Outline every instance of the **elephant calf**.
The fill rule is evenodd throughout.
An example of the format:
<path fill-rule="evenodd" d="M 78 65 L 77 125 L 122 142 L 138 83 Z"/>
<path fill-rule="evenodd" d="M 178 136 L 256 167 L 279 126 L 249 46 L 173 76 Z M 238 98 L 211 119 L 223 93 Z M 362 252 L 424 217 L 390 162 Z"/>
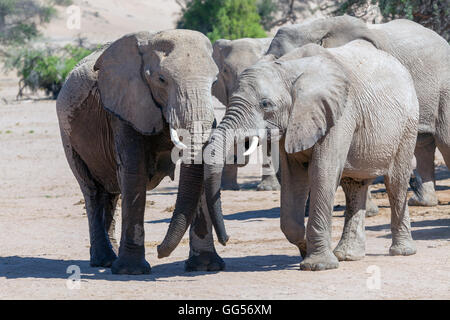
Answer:
<path fill-rule="evenodd" d="M 410 255 L 416 252 L 412 238 L 406 196 L 418 126 L 419 107 L 411 76 L 398 60 L 363 40 L 357 40 L 339 48 L 327 49 L 315 44 L 306 45 L 273 62 L 261 62 L 247 69 L 240 75 L 238 87 L 230 99 L 230 105 L 223 119 L 211 137 L 207 149 L 211 151 L 212 163 L 205 166 L 205 191 L 208 208 L 221 211 L 217 195 L 220 188 L 220 170 L 223 165 L 223 155 L 229 151 L 222 141 L 230 141 L 230 136 L 237 127 L 246 129 L 248 134 L 277 128 L 282 134 L 279 146 L 281 169 L 281 228 L 289 241 L 298 246 L 304 258 L 300 265 L 301 270 L 320 270 L 338 268 L 338 260 L 354 260 L 363 258 L 365 254 L 365 235 L 364 231 L 365 201 L 370 183 L 378 176 L 384 176 L 392 213 L 391 224 L 392 238 L 391 255 Z M 343 186 L 347 201 L 347 214 L 341 240 L 333 253 L 331 246 L 331 227 L 334 196 L 339 183 Z M 304 223 L 305 206 L 310 191 L 310 215 L 306 229 Z M 263 136 L 255 136 L 251 139 L 256 143 Z"/>

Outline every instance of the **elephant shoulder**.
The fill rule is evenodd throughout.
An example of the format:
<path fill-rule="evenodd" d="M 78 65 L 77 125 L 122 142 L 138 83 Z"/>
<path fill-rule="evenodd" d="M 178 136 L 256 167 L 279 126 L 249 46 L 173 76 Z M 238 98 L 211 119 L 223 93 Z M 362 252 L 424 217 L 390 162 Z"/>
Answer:
<path fill-rule="evenodd" d="M 68 75 L 58 96 L 56 103 L 57 112 L 61 127 L 65 132 L 69 134 L 71 130 L 69 120 L 86 104 L 83 104 L 93 92 L 97 82 L 97 72 L 94 71 L 93 67 L 98 58 L 106 47 L 105 46 L 94 52 L 80 61 Z"/>

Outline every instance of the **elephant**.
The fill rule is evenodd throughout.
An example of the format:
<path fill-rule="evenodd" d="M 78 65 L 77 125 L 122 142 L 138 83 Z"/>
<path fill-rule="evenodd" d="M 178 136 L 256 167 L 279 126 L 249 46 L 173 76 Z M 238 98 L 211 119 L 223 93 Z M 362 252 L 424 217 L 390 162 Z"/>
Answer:
<path fill-rule="evenodd" d="M 190 146 L 191 150 L 187 158 L 191 160 L 202 149 L 207 140 L 214 121 L 213 106 L 211 91 L 213 81 L 217 78 L 218 69 L 212 57 L 212 46 L 208 38 L 199 32 L 187 30 L 168 30 L 159 32 L 147 31 L 128 34 L 93 53 L 78 64 L 69 75 L 58 97 L 56 106 L 62 141 L 67 160 L 84 196 L 88 219 L 90 242 L 90 265 L 94 267 L 110 267 L 113 274 L 147 274 L 152 270 L 145 258 L 144 233 L 144 214 L 146 203 L 146 191 L 155 188 L 165 176 L 174 177 L 175 162 L 172 155 L 187 147 L 177 132 L 182 129 L 198 133 Z M 185 265 L 186 270 L 222 270 L 225 264 L 215 250 L 212 231 L 214 225 L 219 242 L 224 245 L 228 239 L 222 217 L 211 217 L 202 198 L 204 165 L 185 160 L 180 166 L 180 177 L 176 204 L 167 234 L 157 249 L 159 258 L 168 256 L 177 245 L 190 225 L 190 255 Z M 122 231 L 117 254 L 117 242 L 114 237 L 114 212 L 119 195 L 121 195 L 122 219 Z"/>
<path fill-rule="evenodd" d="M 414 146 L 416 141 L 419 113 L 419 106 L 412 79 L 408 71 L 398 60 L 364 40 L 355 40 L 341 47 L 326 49 L 316 44 L 310 44 L 291 52 L 277 60 L 257 63 L 241 73 L 237 89 L 230 98 L 230 104 L 223 119 L 214 131 L 204 152 L 210 159 L 205 166 L 205 191 L 207 207 L 221 215 L 220 192 L 220 173 L 223 166 L 223 159 L 230 150 L 229 142 L 236 128 L 242 128 L 251 138 L 252 144 L 247 152 L 251 152 L 268 130 L 279 130 L 279 148 L 281 171 L 281 203 L 280 226 L 288 241 L 297 246 L 304 258 L 300 264 L 302 270 L 321 270 L 337 268 L 340 260 L 361 260 L 365 255 L 365 235 L 364 231 L 365 205 L 369 184 L 378 176 L 384 176 L 391 207 L 392 244 L 389 251 L 391 255 L 411 255 L 417 252 L 411 234 L 407 198 L 407 184 L 413 163 Z M 335 192 L 340 183 L 346 195 L 347 209 L 342 237 L 333 253 L 331 246 L 331 225 Z M 305 208 L 309 192 L 311 201 L 308 223 L 306 229 L 304 223 Z"/>
<path fill-rule="evenodd" d="M 267 51 L 273 38 L 241 38 L 243 39 L 232 40 L 220 39 L 214 42 L 213 49 L 213 57 L 219 69 L 219 73 L 217 81 L 213 85 L 213 95 L 217 97 L 221 103 L 227 106 L 231 95 L 237 84 L 237 80 L 239 75 L 245 68 L 249 67 L 258 61 Z M 263 172 L 261 181 L 256 188 L 261 191 L 268 190 L 279 190 L 280 186 L 276 175 L 276 171 L 273 167 L 269 148 L 267 151 L 267 156 L 262 167 Z M 222 178 L 222 190 L 239 190 L 239 186 L 237 182 L 237 173 L 239 165 L 235 164 L 229 164 L 224 167 Z"/>
<path fill-rule="evenodd" d="M 435 32 L 409 20 L 398 19 L 384 24 L 367 24 L 356 18 L 345 15 L 341 16 L 315 20 L 309 23 L 286 26 L 278 30 L 266 54 L 276 57 L 280 57 L 292 50 L 309 43 L 316 43 L 328 48 L 340 46 L 356 39 L 363 39 L 369 41 L 377 48 L 390 54 L 399 60 L 410 72 L 414 82 L 420 108 L 419 132 L 415 149 L 415 154 L 417 165 L 415 172 L 415 182 L 410 184 L 415 194 L 409 199 L 409 205 L 424 206 L 435 206 L 438 202 L 435 190 L 434 156 L 436 147 L 440 150 L 448 168 L 450 165 L 450 102 L 450 45 Z"/>

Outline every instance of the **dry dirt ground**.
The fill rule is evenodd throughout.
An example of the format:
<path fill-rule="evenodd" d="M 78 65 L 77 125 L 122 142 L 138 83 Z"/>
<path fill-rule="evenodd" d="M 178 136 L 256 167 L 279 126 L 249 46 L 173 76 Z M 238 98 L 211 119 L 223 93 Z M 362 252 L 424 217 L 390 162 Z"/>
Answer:
<path fill-rule="evenodd" d="M 2 77 L 0 81 L 0 155 L 0 299 L 120 299 L 386 299 L 450 299 L 450 174 L 439 159 L 437 188 L 440 204 L 437 208 L 411 208 L 412 231 L 418 250 L 417 255 L 406 257 L 392 257 L 387 254 L 391 240 L 389 224 L 390 211 L 383 184 L 375 185 L 375 199 L 381 210 L 380 216 L 366 219 L 367 255 L 361 262 L 340 262 L 339 269 L 320 272 L 304 272 L 299 270 L 300 257 L 296 248 L 287 242 L 279 227 L 279 192 L 254 192 L 260 173 L 258 166 L 250 166 L 240 170 L 239 181 L 243 187 L 242 191 L 227 191 L 222 194 L 226 225 L 231 238 L 227 247 L 217 246 L 217 250 L 226 262 L 226 270 L 218 273 L 184 272 L 184 261 L 189 253 L 187 236 L 169 258 L 158 260 L 155 246 L 163 239 L 176 196 L 177 184 L 167 179 L 156 189 L 148 193 L 148 205 L 145 217 L 146 247 L 146 258 L 152 266 L 152 274 L 140 276 L 113 276 L 109 269 L 91 268 L 89 264 L 89 247 L 87 219 L 80 201 L 82 197 L 78 186 L 68 166 L 62 149 L 55 111 L 55 102 L 48 100 L 34 100 L 15 102 L 13 98 L 17 88 L 14 77 Z M 336 198 L 333 222 L 333 245 L 337 244 L 343 225 L 344 196 L 340 188 Z M 69 289 L 67 268 L 74 265 L 81 269 L 80 289 Z M 120 221 L 120 209 L 117 213 Z"/>

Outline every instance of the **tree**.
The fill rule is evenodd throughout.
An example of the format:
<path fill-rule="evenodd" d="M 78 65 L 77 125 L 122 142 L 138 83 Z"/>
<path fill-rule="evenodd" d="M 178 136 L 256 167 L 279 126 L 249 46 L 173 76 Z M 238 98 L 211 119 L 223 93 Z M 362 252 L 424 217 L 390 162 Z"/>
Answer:
<path fill-rule="evenodd" d="M 5 70 L 11 70 L 15 69 L 19 78 L 19 91 L 17 97 L 18 98 L 23 96 L 24 89 L 28 88 L 33 92 L 42 89 L 49 95 L 56 99 L 68 74 L 81 59 L 93 52 L 94 48 L 88 48 L 81 46 L 67 45 L 62 48 L 54 48 L 50 47 L 38 48 L 34 48 L 27 46 L 20 48 L 16 47 L 12 47 L 9 52 L 5 61 Z"/>
<path fill-rule="evenodd" d="M 356 11 L 373 6 L 378 6 L 384 18 L 383 21 L 389 21 L 393 19 L 402 18 L 409 19 L 435 31 L 448 41 L 450 41 L 450 8 L 448 0 L 364 0 L 345 0 L 335 13 L 340 14 L 346 13 L 354 16 Z"/>
<path fill-rule="evenodd" d="M 231 40 L 245 37 L 258 38 L 267 36 L 263 28 L 260 23 L 261 19 L 258 13 L 258 9 L 256 4 L 256 0 L 192 0 L 186 4 L 185 8 L 182 9 L 182 16 L 176 27 L 196 30 L 205 34 L 213 42 L 221 38 L 229 39 Z"/>
<path fill-rule="evenodd" d="M 35 0 L 0 0 L 0 44 L 4 45 L 17 44 L 21 44 L 35 37 L 39 34 L 37 27 L 38 24 L 46 23 L 50 21 L 51 17 L 56 14 L 56 10 L 52 7 L 52 3 L 43 4 Z"/>

